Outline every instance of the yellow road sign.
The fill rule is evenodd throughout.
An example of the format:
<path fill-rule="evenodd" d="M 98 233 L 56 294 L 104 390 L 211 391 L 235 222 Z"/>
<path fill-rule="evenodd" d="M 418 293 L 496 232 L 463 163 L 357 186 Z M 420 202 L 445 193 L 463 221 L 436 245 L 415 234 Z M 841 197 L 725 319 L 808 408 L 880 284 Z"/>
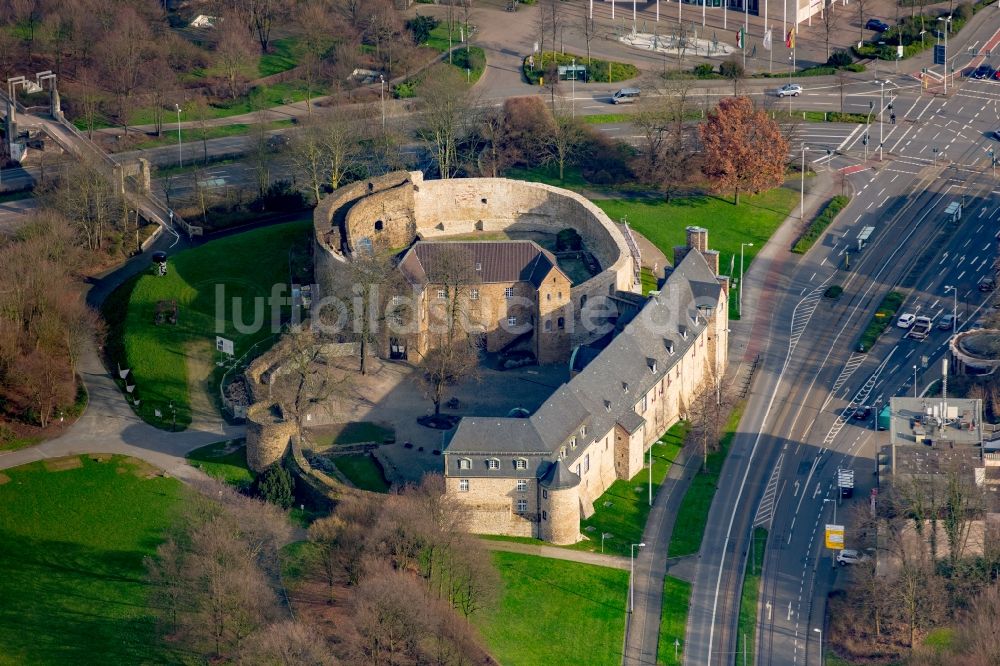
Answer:
<path fill-rule="evenodd" d="M 825 531 L 825 547 L 832 550 L 840 550 L 844 548 L 844 526 L 842 525 L 827 524 Z"/>

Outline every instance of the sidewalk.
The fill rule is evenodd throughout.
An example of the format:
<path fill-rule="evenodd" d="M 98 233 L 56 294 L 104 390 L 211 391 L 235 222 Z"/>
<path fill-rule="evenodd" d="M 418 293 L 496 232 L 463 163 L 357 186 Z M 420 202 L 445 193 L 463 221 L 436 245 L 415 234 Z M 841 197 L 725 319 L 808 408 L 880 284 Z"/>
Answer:
<path fill-rule="evenodd" d="M 553 546 L 538 545 L 488 539 L 480 539 L 480 543 L 489 550 L 515 553 L 562 560 L 626 570 L 630 570 L 630 563 L 627 558 L 584 551 L 579 551 Z"/>

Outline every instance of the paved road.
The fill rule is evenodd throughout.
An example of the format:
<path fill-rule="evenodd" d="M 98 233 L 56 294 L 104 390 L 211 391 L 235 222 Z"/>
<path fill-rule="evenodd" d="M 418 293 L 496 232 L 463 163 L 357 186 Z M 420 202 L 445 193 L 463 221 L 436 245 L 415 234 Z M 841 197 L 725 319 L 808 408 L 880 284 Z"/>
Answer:
<path fill-rule="evenodd" d="M 853 354 L 857 334 L 890 286 L 901 283 L 912 290 L 905 307 L 938 314 L 951 303 L 942 296 L 943 284 L 957 284 L 961 295 L 975 296 L 974 283 L 992 265 L 991 242 L 1000 213 L 1000 192 L 988 168 L 987 151 L 998 146 L 989 134 L 1000 116 L 1000 85 L 968 80 L 954 96 L 941 100 L 899 91 L 894 104 L 899 121 L 882 126 L 885 162 L 871 163 L 863 161 L 862 132 L 849 139 L 829 164 L 834 169 L 860 164 L 864 169 L 848 177 L 856 196 L 837 224 L 806 257 L 796 260 L 786 253 L 756 259 L 747 277 L 747 284 L 767 288 L 758 293 L 748 287 L 747 309 L 759 312 L 744 356 L 762 353 L 764 365 L 725 468 L 710 516 L 693 593 L 686 654 L 688 663 L 729 663 L 737 644 L 733 629 L 750 525 L 757 518 L 772 528 L 765 562 L 758 663 L 818 663 L 826 594 L 834 582 L 820 555 L 821 526 L 829 517 L 830 482 L 838 465 L 856 468 L 859 479 L 871 479 L 874 437 L 838 417 L 853 403 L 910 390 L 913 359 L 926 355 L 931 361 L 940 354 L 943 332 L 918 345 L 891 332 L 869 355 Z M 967 206 L 964 228 L 949 238 L 936 237 L 943 206 L 965 194 Z M 846 291 L 835 305 L 821 298 L 826 284 L 840 283 Z M 861 228 L 874 227 L 873 240 L 859 255 L 853 251 Z M 870 147 L 878 145 L 878 124 L 870 130 Z M 842 270 L 847 252 L 853 253 L 851 271 Z"/>

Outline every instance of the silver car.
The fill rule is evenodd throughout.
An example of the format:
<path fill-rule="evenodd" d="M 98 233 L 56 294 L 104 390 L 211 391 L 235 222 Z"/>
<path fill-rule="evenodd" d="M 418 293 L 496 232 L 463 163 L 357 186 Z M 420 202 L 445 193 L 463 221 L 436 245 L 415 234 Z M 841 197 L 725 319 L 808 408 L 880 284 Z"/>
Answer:
<path fill-rule="evenodd" d="M 802 87 L 797 84 L 786 84 L 777 90 L 776 94 L 780 98 L 791 96 L 798 97 L 802 92 Z"/>

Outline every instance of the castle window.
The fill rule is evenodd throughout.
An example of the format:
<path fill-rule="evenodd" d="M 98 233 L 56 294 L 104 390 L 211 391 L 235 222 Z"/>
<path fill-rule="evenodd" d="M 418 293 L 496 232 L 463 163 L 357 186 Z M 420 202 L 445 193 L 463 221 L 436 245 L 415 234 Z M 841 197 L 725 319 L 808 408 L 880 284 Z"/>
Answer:
<path fill-rule="evenodd" d="M 445 289 L 439 289 L 437 292 L 437 299 L 442 300 L 446 299 L 447 295 L 447 290 Z"/>
<path fill-rule="evenodd" d="M 519 479 L 516 483 L 516 488 L 517 492 L 527 492 L 527 480 Z"/>
<path fill-rule="evenodd" d="M 383 230 L 383 221 L 381 220 L 376 220 L 374 224 L 374 229 L 375 231 L 379 231 Z"/>
<path fill-rule="evenodd" d="M 480 271 L 482 270 L 482 266 L 481 262 L 476 262 L 475 265 L 475 269 L 476 271 Z"/>
<path fill-rule="evenodd" d="M 648 404 L 647 396 L 644 395 L 640 402 L 641 406 L 640 408 L 642 412 L 646 411 Z"/>
<path fill-rule="evenodd" d="M 469 492 L 469 479 L 459 479 L 459 492 Z"/>
<path fill-rule="evenodd" d="M 547 301 L 551 301 L 551 293 L 547 293 L 549 294 L 546 294 L 546 299 Z"/>
<path fill-rule="evenodd" d="M 561 291 L 557 293 L 557 297 L 560 301 L 562 298 L 562 296 Z"/>
<path fill-rule="evenodd" d="M 581 465 L 579 464 L 578 463 L 575 467 L 575 472 L 577 476 L 581 476 Z"/>
<path fill-rule="evenodd" d="M 518 458 L 514 460 L 514 469 L 519 470 L 525 470 L 527 467 L 527 461 L 522 458 Z"/>
<path fill-rule="evenodd" d="M 477 289 L 471 289 L 470 292 L 470 300 L 479 300 L 479 290 Z"/>
<path fill-rule="evenodd" d="M 590 468 L 590 459 L 589 454 L 586 454 L 584 460 L 584 473 L 589 472 Z"/>
<path fill-rule="evenodd" d="M 491 470 L 496 470 L 500 468 L 500 460 L 493 458 L 495 459 L 487 459 L 486 462 L 487 468 Z"/>
<path fill-rule="evenodd" d="M 513 298 L 513 291 L 514 293 L 513 287 L 507 287 L 504 291 L 504 295 L 506 299 L 510 299 Z"/>
<path fill-rule="evenodd" d="M 460 458 L 458 461 L 458 469 L 463 470 L 471 469 L 471 460 L 467 458 Z"/>
<path fill-rule="evenodd" d="M 547 520 L 547 512 L 543 510 L 542 513 L 542 521 Z"/>
<path fill-rule="evenodd" d="M 563 317 L 559 317 L 557 321 L 557 326 L 559 330 L 563 330 L 565 327 L 565 318 Z"/>
<path fill-rule="evenodd" d="M 609 285 L 609 287 L 608 291 L 609 295 L 614 295 L 615 290 L 615 286 L 613 283 Z"/>
<path fill-rule="evenodd" d="M 526 499 L 518 499 L 516 502 L 516 512 L 520 514 L 527 512 L 528 508 L 528 503 Z"/>
<path fill-rule="evenodd" d="M 509 316 L 507 319 L 507 324 L 510 326 L 516 326 L 517 324 L 517 317 L 515 316 Z"/>
<path fill-rule="evenodd" d="M 481 201 L 482 204 L 487 204 L 487 198 L 482 198 Z"/>
<path fill-rule="evenodd" d="M 587 302 L 587 295 L 582 295 L 580 301 L 580 307 L 581 309 L 585 307 Z"/>
<path fill-rule="evenodd" d="M 542 495 L 543 499 L 547 499 L 548 495 L 547 494 L 547 490 L 543 489 L 542 491 Z"/>
<path fill-rule="evenodd" d="M 544 329 L 547 333 L 552 331 L 552 321 L 550 320 L 546 320 L 544 325 Z"/>

